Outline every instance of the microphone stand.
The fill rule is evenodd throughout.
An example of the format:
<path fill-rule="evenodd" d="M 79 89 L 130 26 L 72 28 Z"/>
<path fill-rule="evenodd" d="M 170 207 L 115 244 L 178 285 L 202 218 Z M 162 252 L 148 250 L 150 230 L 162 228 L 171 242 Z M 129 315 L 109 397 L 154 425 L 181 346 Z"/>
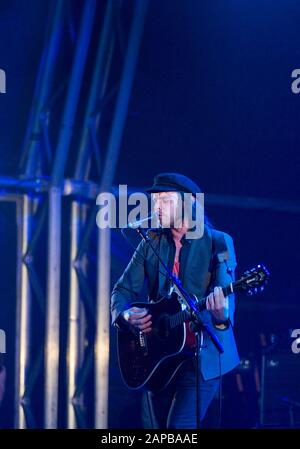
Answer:
<path fill-rule="evenodd" d="M 223 353 L 224 349 L 219 340 L 213 331 L 211 326 L 203 321 L 194 299 L 187 291 L 182 285 L 181 281 L 174 275 L 167 265 L 166 265 L 153 245 L 149 236 L 145 230 L 139 226 L 136 229 L 138 233 L 143 239 L 151 248 L 154 253 L 164 268 L 166 272 L 168 277 L 173 283 L 190 308 L 192 319 L 195 324 L 195 329 L 197 333 L 196 368 L 196 396 L 197 408 L 196 412 L 197 422 L 197 428 L 200 429 L 200 415 L 199 411 L 200 397 L 200 384 L 199 380 L 200 370 L 200 365 L 199 361 L 200 355 L 200 344 L 199 331 L 205 331 L 209 337 L 212 341 L 219 353 Z"/>

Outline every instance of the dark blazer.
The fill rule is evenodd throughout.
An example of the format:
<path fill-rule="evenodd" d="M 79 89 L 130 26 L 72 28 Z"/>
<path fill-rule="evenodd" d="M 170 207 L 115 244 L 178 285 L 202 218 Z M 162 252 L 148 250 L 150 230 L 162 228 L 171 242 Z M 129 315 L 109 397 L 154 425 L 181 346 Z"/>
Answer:
<path fill-rule="evenodd" d="M 203 236 L 197 239 L 187 239 L 183 236 L 180 257 L 180 270 L 179 277 L 186 290 L 199 298 L 205 297 L 215 286 L 226 287 L 234 278 L 234 271 L 236 267 L 235 253 L 232 238 L 227 234 L 205 226 Z M 158 260 L 150 247 L 145 241 L 141 241 L 123 274 L 113 288 L 111 303 L 112 323 L 117 326 L 121 323 L 120 314 L 131 306 L 132 302 L 141 301 L 139 295 L 143 288 L 145 281 L 149 300 L 156 300 L 165 295 L 169 287 L 162 265 L 158 266 Z M 217 329 L 211 311 L 202 311 L 202 319 L 211 325 L 224 348 L 224 353 L 220 356 L 210 339 L 204 334 L 204 346 L 201 352 L 201 369 L 204 379 L 212 379 L 233 369 L 239 362 L 239 358 L 233 332 L 235 302 L 233 293 L 229 297 L 231 326 L 225 330 Z M 151 232 L 152 242 L 164 261 L 172 268 L 175 255 L 175 246 L 169 230 L 160 230 L 156 232 Z M 221 253 L 228 255 L 226 263 L 219 257 Z M 228 274 L 228 268 L 233 271 Z"/>

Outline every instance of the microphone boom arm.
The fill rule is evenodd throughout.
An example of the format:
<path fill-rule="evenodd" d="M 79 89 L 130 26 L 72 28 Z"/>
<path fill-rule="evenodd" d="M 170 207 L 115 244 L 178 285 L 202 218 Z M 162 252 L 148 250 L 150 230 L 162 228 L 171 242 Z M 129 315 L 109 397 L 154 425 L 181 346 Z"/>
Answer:
<path fill-rule="evenodd" d="M 223 353 L 224 349 L 222 345 L 214 332 L 209 324 L 203 322 L 199 311 L 195 305 L 194 300 L 182 285 L 181 281 L 175 276 L 161 258 L 159 254 L 156 250 L 152 244 L 151 239 L 145 230 L 140 227 L 135 228 L 144 241 L 149 245 L 156 256 L 161 263 L 165 270 L 169 278 L 173 283 L 176 287 L 188 305 L 195 321 L 197 326 L 203 330 L 206 331 L 219 353 Z"/>

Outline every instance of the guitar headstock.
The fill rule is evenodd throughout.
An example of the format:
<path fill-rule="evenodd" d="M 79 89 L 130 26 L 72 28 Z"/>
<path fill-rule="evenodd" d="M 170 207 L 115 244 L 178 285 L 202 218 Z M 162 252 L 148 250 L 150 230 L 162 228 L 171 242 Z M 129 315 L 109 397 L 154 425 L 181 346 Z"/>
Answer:
<path fill-rule="evenodd" d="M 234 289 L 244 290 L 250 295 L 252 295 L 263 291 L 264 287 L 268 281 L 270 274 L 267 268 L 263 264 L 258 264 L 257 266 L 249 270 L 245 271 L 240 279 L 234 283 Z"/>

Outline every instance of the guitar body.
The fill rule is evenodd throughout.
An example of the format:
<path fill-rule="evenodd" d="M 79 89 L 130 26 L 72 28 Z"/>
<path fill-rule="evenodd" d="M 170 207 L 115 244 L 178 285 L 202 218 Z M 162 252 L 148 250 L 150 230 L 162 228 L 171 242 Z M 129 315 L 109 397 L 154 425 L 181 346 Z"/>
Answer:
<path fill-rule="evenodd" d="M 195 350 L 187 344 L 187 336 L 188 330 L 185 322 L 172 328 L 169 324 L 169 317 L 181 311 L 182 307 L 179 301 L 177 294 L 173 293 L 172 297 L 164 297 L 160 301 L 148 303 L 137 302 L 130 305 L 134 307 L 147 308 L 152 317 L 152 332 L 144 334 L 136 330 L 118 330 L 117 343 L 119 364 L 123 380 L 128 387 L 132 389 L 146 389 L 152 391 L 162 390 L 169 383 L 173 376 L 184 361 L 195 355 Z"/>

